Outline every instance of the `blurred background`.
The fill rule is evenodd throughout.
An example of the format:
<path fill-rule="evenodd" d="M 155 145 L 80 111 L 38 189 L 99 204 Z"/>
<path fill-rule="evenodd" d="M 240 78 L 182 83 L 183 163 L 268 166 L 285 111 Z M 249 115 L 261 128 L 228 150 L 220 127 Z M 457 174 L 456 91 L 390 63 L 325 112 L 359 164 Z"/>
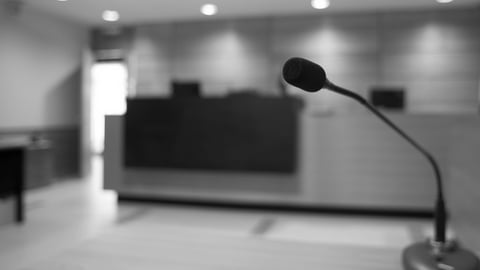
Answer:
<path fill-rule="evenodd" d="M 451 224 L 449 234 L 458 238 L 469 250 L 480 251 L 480 214 L 474 205 L 480 202 L 480 119 L 480 2 L 476 0 L 382 0 L 244 1 L 100 0 L 0 0 L 0 260 L 6 269 L 124 269 L 194 268 L 249 269 L 281 267 L 318 268 L 321 264 L 344 269 L 380 267 L 400 268 L 400 252 L 407 244 L 430 237 L 432 212 L 436 189 L 432 170 L 421 155 L 359 104 L 329 91 L 308 93 L 287 84 L 281 76 L 282 65 L 291 57 L 304 57 L 322 65 L 333 82 L 365 97 L 435 156 L 442 170 Z M 342 255 L 359 254 L 358 262 L 342 262 Z"/>

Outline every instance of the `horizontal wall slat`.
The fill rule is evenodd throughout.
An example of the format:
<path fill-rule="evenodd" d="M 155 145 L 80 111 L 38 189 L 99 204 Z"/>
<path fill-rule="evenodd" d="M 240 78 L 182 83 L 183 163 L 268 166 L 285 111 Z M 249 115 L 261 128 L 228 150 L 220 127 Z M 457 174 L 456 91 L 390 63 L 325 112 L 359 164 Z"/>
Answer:
<path fill-rule="evenodd" d="M 217 96 L 229 93 L 230 89 L 256 88 L 263 94 L 278 95 L 281 70 L 285 61 L 292 56 L 306 57 L 324 66 L 330 79 L 338 84 L 348 86 L 366 97 L 371 86 L 391 86 L 402 87 L 407 90 L 407 108 L 419 112 L 445 113 L 456 112 L 474 112 L 478 110 L 480 70 L 480 18 L 478 9 L 387 12 L 363 14 L 346 14 L 297 16 L 266 18 L 174 23 L 138 26 L 133 54 L 136 58 L 137 94 L 144 95 L 158 94 L 167 96 L 171 79 L 199 80 L 206 96 Z M 357 110 L 348 102 L 342 102 L 333 98 L 326 98 L 322 101 L 329 108 L 340 111 Z"/>

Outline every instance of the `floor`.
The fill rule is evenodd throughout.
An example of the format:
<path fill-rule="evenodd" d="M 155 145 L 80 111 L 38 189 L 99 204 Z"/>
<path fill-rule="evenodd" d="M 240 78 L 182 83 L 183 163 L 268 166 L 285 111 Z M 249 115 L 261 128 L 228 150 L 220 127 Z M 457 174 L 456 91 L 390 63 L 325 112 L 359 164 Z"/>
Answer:
<path fill-rule="evenodd" d="M 137 203 L 117 203 L 116 196 L 113 192 L 101 190 L 102 163 L 100 158 L 93 161 L 93 173 L 84 179 L 73 179 L 59 183 L 46 188 L 30 191 L 27 196 L 27 222 L 20 226 L 9 224 L 0 226 L 0 262 L 2 270 L 33 269 L 110 269 L 104 265 L 108 265 L 113 269 L 123 269 L 119 263 L 111 264 L 110 253 L 127 258 L 136 251 L 133 247 L 127 254 L 123 246 L 137 245 L 147 253 L 154 249 L 166 249 L 171 252 L 171 247 L 177 245 L 179 249 L 192 249 L 194 243 L 210 246 L 215 243 L 214 247 L 220 251 L 241 249 L 242 252 L 226 253 L 225 261 L 230 255 L 236 258 L 244 251 L 258 259 L 258 265 L 267 265 L 272 261 L 257 257 L 259 248 L 270 252 L 272 256 L 288 257 L 291 249 L 304 249 L 307 254 L 312 249 L 316 251 L 325 249 L 331 252 L 337 247 L 342 248 L 337 252 L 353 251 L 360 253 L 370 250 L 376 254 L 387 250 L 394 257 L 400 254 L 402 248 L 415 241 L 422 240 L 431 233 L 429 221 L 423 220 L 336 216 L 222 209 Z M 192 269 L 186 264 L 184 268 L 178 267 L 183 263 L 172 265 L 176 260 L 159 261 L 154 252 L 151 257 L 146 259 L 154 261 L 154 265 L 148 265 L 146 261 L 133 260 L 136 265 L 147 264 L 142 269 L 153 269 L 160 263 L 168 263 L 170 269 Z M 157 239 L 158 243 L 145 246 L 142 242 Z M 280 264 L 306 259 L 298 256 Z M 184 257 L 182 252 L 175 253 L 179 260 Z M 209 258 L 207 253 L 197 260 L 205 260 Z M 190 251 L 198 255 L 201 250 L 195 249 Z M 309 259 L 317 264 L 316 255 Z M 131 259 L 124 262 L 123 266 L 128 265 Z M 210 269 L 209 264 L 205 264 L 204 269 Z M 168 242 L 168 248 L 161 245 Z M 220 269 L 227 269 L 217 264 Z M 321 263 L 329 262 L 328 258 Z"/>

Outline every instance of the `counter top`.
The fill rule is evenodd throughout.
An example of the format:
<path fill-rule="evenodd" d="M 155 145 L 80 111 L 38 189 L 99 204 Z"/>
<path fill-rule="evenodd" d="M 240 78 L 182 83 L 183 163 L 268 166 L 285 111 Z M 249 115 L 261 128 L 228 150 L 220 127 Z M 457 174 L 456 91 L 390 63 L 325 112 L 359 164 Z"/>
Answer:
<path fill-rule="evenodd" d="M 24 137 L 7 137 L 3 138 L 0 138 L 0 150 L 6 149 L 17 148 L 27 147 L 30 144 L 30 140 L 28 138 Z"/>

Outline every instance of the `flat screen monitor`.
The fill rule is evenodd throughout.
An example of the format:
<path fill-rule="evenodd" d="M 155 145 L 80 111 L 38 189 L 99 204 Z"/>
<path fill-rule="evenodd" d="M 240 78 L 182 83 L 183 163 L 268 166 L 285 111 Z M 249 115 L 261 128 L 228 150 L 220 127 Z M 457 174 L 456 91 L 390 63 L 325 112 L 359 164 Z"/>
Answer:
<path fill-rule="evenodd" d="M 199 97 L 201 96 L 200 83 L 201 82 L 195 81 L 174 81 L 171 83 L 172 91 L 172 97 L 177 98 L 192 98 Z"/>
<path fill-rule="evenodd" d="M 376 107 L 384 109 L 399 110 L 404 109 L 405 105 L 405 92 L 403 88 L 391 87 L 375 87 L 370 90 L 370 94 L 369 98 L 371 103 Z"/>

